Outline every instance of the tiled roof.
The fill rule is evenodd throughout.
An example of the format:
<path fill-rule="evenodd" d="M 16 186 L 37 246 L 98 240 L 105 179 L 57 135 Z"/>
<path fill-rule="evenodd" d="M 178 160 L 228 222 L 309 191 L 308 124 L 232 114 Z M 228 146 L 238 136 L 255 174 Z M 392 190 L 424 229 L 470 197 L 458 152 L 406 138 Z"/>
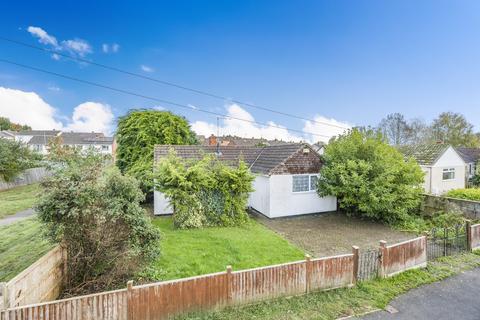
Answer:
<path fill-rule="evenodd" d="M 62 139 L 62 143 L 68 145 L 80 145 L 85 144 L 85 145 L 108 144 L 113 144 L 113 137 L 105 137 L 103 133 L 97 133 L 67 132 L 63 132 L 58 136 Z M 39 135 L 34 135 L 27 143 L 31 145 L 38 144 L 47 144 L 55 136 Z"/>
<path fill-rule="evenodd" d="M 303 143 L 294 143 L 292 144 L 260 147 L 242 146 L 223 146 L 219 148 L 220 152 L 218 159 L 232 165 L 236 165 L 241 157 L 250 167 L 252 173 L 270 174 L 275 168 L 283 163 L 298 151 L 306 145 Z M 189 160 L 198 160 L 202 158 L 204 154 L 215 154 L 217 150 L 217 146 L 187 145 L 156 145 L 154 154 L 155 162 L 157 162 L 163 157 L 167 156 L 170 150 L 173 149 L 179 157 Z"/>
<path fill-rule="evenodd" d="M 480 148 L 473 148 L 457 147 L 456 150 L 465 162 L 468 163 L 476 162 L 480 160 Z"/>
<path fill-rule="evenodd" d="M 55 136 L 59 134 L 61 132 L 58 130 L 26 130 L 24 131 L 14 132 L 15 135 L 20 136 Z"/>
<path fill-rule="evenodd" d="M 425 144 L 423 145 L 407 145 L 399 147 L 399 151 L 403 153 L 406 158 L 413 158 L 421 165 L 433 165 L 442 154 L 448 149 L 449 145 L 443 144 Z"/>

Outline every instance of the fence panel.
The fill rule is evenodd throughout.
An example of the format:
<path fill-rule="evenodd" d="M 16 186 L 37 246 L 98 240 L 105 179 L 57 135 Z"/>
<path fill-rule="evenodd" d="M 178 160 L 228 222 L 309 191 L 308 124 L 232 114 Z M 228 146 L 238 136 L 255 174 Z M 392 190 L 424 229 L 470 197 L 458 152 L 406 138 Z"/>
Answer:
<path fill-rule="evenodd" d="M 25 171 L 17 176 L 13 181 L 9 182 L 5 182 L 0 180 L 0 190 L 5 190 L 13 188 L 20 186 L 31 184 L 42 181 L 44 178 L 50 174 L 44 167 L 40 167 L 36 168 L 26 169 Z"/>
<path fill-rule="evenodd" d="M 382 276 L 390 276 L 409 269 L 426 266 L 427 260 L 427 248 L 426 237 L 421 237 L 403 242 L 389 246 L 383 245 L 381 249 L 382 258 L 381 271 Z"/>
<path fill-rule="evenodd" d="M 232 304 L 241 304 L 273 298 L 281 296 L 300 294 L 306 292 L 306 261 L 297 262 L 273 266 L 259 268 L 234 272 L 232 273 L 230 293 Z"/>
<path fill-rule="evenodd" d="M 373 249 L 375 250 L 370 250 L 362 251 L 359 256 L 358 280 L 363 281 L 372 279 L 378 276 L 378 272 L 379 262 L 380 257 L 378 249 Z"/>
<path fill-rule="evenodd" d="M 477 225 L 472 225 L 470 228 L 470 249 L 473 250 L 480 249 L 480 224 L 475 224 Z"/>
<path fill-rule="evenodd" d="M 308 279 L 309 279 L 309 289 L 312 290 L 328 289 L 348 286 L 353 285 L 354 279 L 354 255 L 350 254 L 311 260 L 312 266 Z"/>
<path fill-rule="evenodd" d="M 468 242 L 468 236 L 466 232 L 466 227 L 463 223 L 454 227 L 446 228 L 433 228 L 429 233 L 427 241 L 427 255 L 429 260 L 439 258 L 437 257 L 447 256 L 463 252 L 467 250 Z"/>

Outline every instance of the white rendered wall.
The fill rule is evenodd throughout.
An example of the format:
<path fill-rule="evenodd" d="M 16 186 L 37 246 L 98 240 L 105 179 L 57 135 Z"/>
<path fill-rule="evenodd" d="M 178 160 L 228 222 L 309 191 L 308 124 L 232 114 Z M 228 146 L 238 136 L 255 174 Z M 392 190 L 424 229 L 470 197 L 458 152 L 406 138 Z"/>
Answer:
<path fill-rule="evenodd" d="M 432 167 L 431 188 L 431 193 L 436 194 L 441 194 L 453 189 L 466 188 L 466 176 L 465 163 L 455 150 L 450 146 L 444 153 L 437 161 Z M 450 168 L 455 168 L 455 178 L 451 180 L 443 180 L 443 169 L 447 169 Z"/>
<path fill-rule="evenodd" d="M 173 210 L 169 202 L 162 193 L 158 191 L 154 191 L 154 214 L 157 215 L 164 215 L 173 214 Z"/>
<path fill-rule="evenodd" d="M 258 211 L 267 216 L 271 215 L 270 214 L 270 179 L 268 176 L 264 176 L 258 175 L 255 179 L 253 183 L 253 187 L 254 191 L 250 193 L 248 201 L 248 206 Z"/>

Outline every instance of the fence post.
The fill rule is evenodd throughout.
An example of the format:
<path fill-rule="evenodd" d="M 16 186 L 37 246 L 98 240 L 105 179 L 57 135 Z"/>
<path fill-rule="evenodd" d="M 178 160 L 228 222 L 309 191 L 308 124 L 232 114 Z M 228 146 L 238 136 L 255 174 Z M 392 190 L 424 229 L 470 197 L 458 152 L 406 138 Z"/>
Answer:
<path fill-rule="evenodd" d="M 127 320 L 132 320 L 134 319 L 133 304 L 133 280 L 129 280 L 127 283 Z"/>
<path fill-rule="evenodd" d="M 467 244 L 467 250 L 471 252 L 472 250 L 472 233 L 471 222 L 472 221 L 468 220 L 466 222 L 466 230 Z"/>
<path fill-rule="evenodd" d="M 353 260 L 353 285 L 357 285 L 356 284 L 358 280 L 359 262 L 359 247 L 357 246 L 352 246 Z"/>
<path fill-rule="evenodd" d="M 226 288 L 227 292 L 226 293 L 227 305 L 230 305 L 232 301 L 232 266 L 230 265 L 229 264 L 226 268 Z"/>
<path fill-rule="evenodd" d="M 310 292 L 311 282 L 311 273 L 312 265 L 311 256 L 307 254 L 305 254 L 306 274 L 305 272 L 306 280 L 306 293 L 308 293 Z"/>
<path fill-rule="evenodd" d="M 3 282 L 0 282 L 0 292 L 2 296 L 2 300 L 0 302 L 0 310 L 7 309 L 9 308 L 8 292 L 7 283 Z"/>
<path fill-rule="evenodd" d="M 380 246 L 379 251 L 380 249 L 379 264 L 379 269 L 378 267 L 379 273 L 379 277 L 382 278 L 386 277 L 385 265 L 386 265 L 388 257 L 387 259 L 386 255 L 387 249 L 386 250 L 387 243 L 385 240 L 381 240 L 380 242 Z"/>

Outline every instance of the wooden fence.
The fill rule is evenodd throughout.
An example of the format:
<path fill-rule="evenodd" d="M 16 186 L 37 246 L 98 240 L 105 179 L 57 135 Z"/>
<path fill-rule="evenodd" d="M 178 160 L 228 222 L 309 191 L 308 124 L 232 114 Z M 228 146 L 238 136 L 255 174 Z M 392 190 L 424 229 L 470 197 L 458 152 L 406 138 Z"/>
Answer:
<path fill-rule="evenodd" d="M 57 246 L 39 259 L 33 264 L 12 279 L 6 283 L 1 283 L 2 291 L 0 307 L 7 308 L 22 306 L 34 303 L 49 301 L 57 298 L 61 292 L 64 276 L 64 267 L 65 251 L 59 246 Z"/>
<path fill-rule="evenodd" d="M 480 224 L 473 225 L 467 224 L 467 241 L 469 249 L 469 250 L 473 250 L 480 249 Z"/>
<path fill-rule="evenodd" d="M 391 276 L 403 271 L 414 268 L 425 267 L 427 263 L 427 240 L 426 235 L 415 239 L 410 240 L 389 246 L 388 247 L 386 241 L 381 241 L 380 244 L 381 256 L 379 272 L 381 277 Z"/>
<path fill-rule="evenodd" d="M 136 286 L 130 281 L 125 289 L 26 306 L 0 311 L 0 320 L 111 320 L 115 319 L 126 320 L 140 320 L 167 319 L 183 313 L 212 310 L 228 306 L 245 304 L 285 296 L 303 294 L 311 291 L 353 286 L 357 279 L 359 264 L 358 248 L 353 246 L 353 254 L 313 259 L 306 255 L 306 260 L 233 272 L 230 266 L 223 272 L 175 280 Z M 423 266 L 426 261 L 425 237 L 415 239 L 392 246 L 383 245 L 380 249 L 385 256 L 382 263 L 385 276 L 414 267 Z"/>
<path fill-rule="evenodd" d="M 16 177 L 13 181 L 9 182 L 5 182 L 0 180 L 0 190 L 5 190 L 20 186 L 36 183 L 41 181 L 45 177 L 49 175 L 49 172 L 45 169 L 47 168 L 40 167 L 28 169 L 23 172 Z"/>

